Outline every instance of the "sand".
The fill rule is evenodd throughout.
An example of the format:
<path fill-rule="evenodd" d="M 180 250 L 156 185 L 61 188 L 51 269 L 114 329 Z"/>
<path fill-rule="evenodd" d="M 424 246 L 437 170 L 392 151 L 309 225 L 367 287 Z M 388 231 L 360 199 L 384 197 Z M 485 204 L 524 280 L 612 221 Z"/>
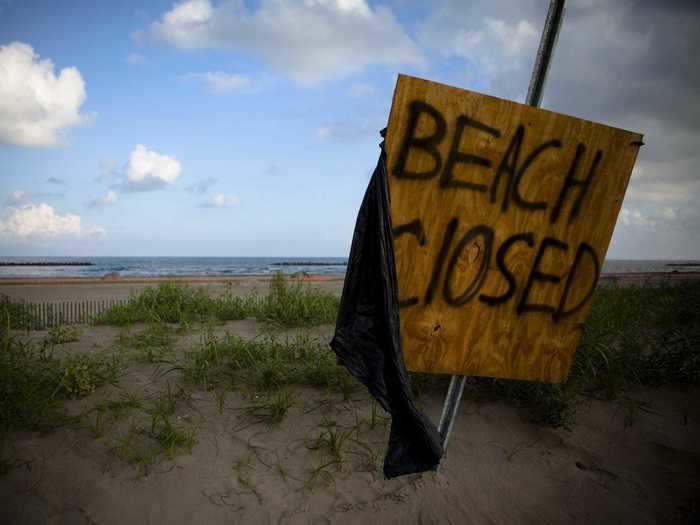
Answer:
<path fill-rule="evenodd" d="M 612 402 L 589 400 L 580 408 L 571 430 L 555 429 L 533 424 L 513 405 L 464 397 L 447 453 L 438 472 L 385 480 L 380 470 L 388 436 L 388 419 L 382 418 L 371 428 L 371 402 L 360 387 L 347 399 L 318 389 L 292 388 L 295 404 L 279 426 L 251 422 L 242 410 L 261 394 L 241 388 L 228 393 L 221 408 L 215 392 L 193 391 L 178 404 L 175 420 L 198 428 L 197 443 L 190 453 L 182 452 L 173 459 L 163 458 L 146 473 L 118 458 L 114 446 L 129 427 L 131 415 L 107 427 L 103 437 L 96 437 L 87 423 L 47 434 L 24 432 L 11 435 L 6 446 L 17 467 L 0 480 L 0 523 L 143 524 L 258 523 L 601 523 L 687 523 L 700 512 L 700 389 L 639 388 Z M 162 375 L 163 365 L 133 365 L 121 380 L 120 387 L 152 399 L 164 389 L 166 379 L 178 385 L 176 374 Z M 328 462 L 328 456 L 313 448 L 314 438 L 329 427 L 344 431 L 358 426 L 353 438 L 364 445 L 348 444 L 341 469 L 331 465 L 314 476 L 314 469 Z M 115 327 L 83 327 L 81 341 L 64 345 L 63 352 L 95 352 L 109 347 L 121 330 Z M 102 399 L 115 397 L 120 390 L 105 386 L 87 398 L 68 403 L 74 414 Z M 261 331 L 254 320 L 230 322 L 215 330 L 253 337 Z M 443 392 L 428 392 L 419 402 L 433 420 L 438 420 Z M 188 349 L 201 335 L 192 332 L 179 338 L 178 349 Z M 332 326 L 315 328 L 317 336 L 328 339 Z M 45 332 L 34 332 L 22 337 L 40 341 Z"/>
<path fill-rule="evenodd" d="M 103 436 L 97 438 L 87 422 L 48 433 L 22 432 L 8 436 L 5 457 L 18 465 L 0 480 L 0 524 L 69 524 L 366 523 L 476 524 L 513 523 L 697 523 L 700 518 L 700 388 L 636 388 L 613 401 L 583 400 L 570 429 L 556 429 L 531 423 L 525 413 L 512 404 L 473 398 L 465 394 L 445 457 L 438 472 L 385 480 L 380 470 L 389 430 L 388 419 L 380 418 L 372 427 L 372 405 L 366 392 L 359 386 L 348 399 L 319 389 L 292 388 L 294 405 L 279 425 L 251 422 L 243 410 L 262 395 L 242 387 L 227 393 L 222 405 L 216 393 L 191 390 L 178 404 L 174 420 L 197 427 L 197 442 L 190 454 L 183 450 L 172 459 L 162 458 L 147 473 L 117 457 L 115 445 L 138 416 L 131 414 L 107 427 Z M 114 399 L 122 389 L 153 399 L 164 390 L 166 381 L 180 385 L 177 373 L 163 374 L 166 365 L 132 365 L 121 380 L 119 389 L 105 386 L 85 399 L 68 402 L 74 415 L 102 399 Z M 146 283 L 0 285 L 0 293 L 13 292 L 31 300 L 85 298 L 85 294 L 130 294 Z M 81 341 L 62 345 L 62 352 L 98 352 L 113 347 L 120 328 L 82 326 Z M 327 428 L 343 432 L 356 428 L 344 452 L 342 466 L 332 465 L 313 472 L 328 462 L 328 455 L 314 449 L 314 439 Z M 252 319 L 217 326 L 216 332 L 256 337 L 263 329 Z M 435 422 L 439 418 L 444 392 L 430 390 L 418 402 Z M 194 346 L 202 335 L 193 326 L 193 332 L 178 337 L 178 353 Z M 241 291 L 265 284 L 251 277 L 235 284 Z M 313 329 L 316 336 L 327 342 L 334 327 L 324 326 Z M 47 332 L 36 331 L 20 336 L 39 342 Z M 339 290 L 343 281 L 331 281 L 321 284 Z M 215 281 L 196 285 L 223 286 Z"/>
<path fill-rule="evenodd" d="M 122 278 L 106 280 L 87 278 L 45 278 L 37 279 L 15 278 L 0 278 L 0 296 L 5 295 L 14 300 L 22 300 L 31 302 L 54 301 L 127 299 L 139 293 L 147 287 L 151 287 L 163 282 L 177 282 L 203 288 L 213 295 L 229 290 L 242 295 L 254 290 L 266 290 L 272 277 L 266 276 L 242 276 L 240 277 L 189 277 L 167 278 Z M 297 279 L 293 281 L 308 283 L 318 288 L 341 292 L 343 283 L 343 277 L 311 276 L 306 278 Z"/>
<path fill-rule="evenodd" d="M 169 277 L 165 278 L 139 277 L 124 277 L 108 280 L 88 278 L 0 278 L 0 296 L 5 295 L 14 300 L 22 300 L 30 302 L 126 299 L 141 292 L 144 288 L 156 285 L 161 282 L 178 282 L 206 289 L 209 293 L 217 294 L 230 289 L 237 294 L 244 294 L 254 290 L 265 290 L 270 282 L 271 276 L 255 276 L 221 277 L 209 276 L 207 277 Z M 623 286 L 639 285 L 644 283 L 677 282 L 700 279 L 700 272 L 669 272 L 667 273 L 644 273 L 604 274 L 600 280 L 600 285 L 605 286 L 614 283 Z M 312 275 L 295 281 L 307 283 L 319 288 L 335 292 L 341 294 L 344 280 L 342 276 L 332 276 Z"/>

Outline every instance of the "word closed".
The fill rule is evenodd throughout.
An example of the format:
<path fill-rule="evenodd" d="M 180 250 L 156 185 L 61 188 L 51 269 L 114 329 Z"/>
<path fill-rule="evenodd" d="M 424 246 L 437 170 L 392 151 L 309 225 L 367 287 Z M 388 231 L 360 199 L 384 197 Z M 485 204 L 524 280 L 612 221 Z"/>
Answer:
<path fill-rule="evenodd" d="M 400 75 L 394 94 L 386 141 L 403 350 L 408 370 L 558 382 L 566 379 L 641 141 L 642 135 L 536 108 L 411 77 Z"/>

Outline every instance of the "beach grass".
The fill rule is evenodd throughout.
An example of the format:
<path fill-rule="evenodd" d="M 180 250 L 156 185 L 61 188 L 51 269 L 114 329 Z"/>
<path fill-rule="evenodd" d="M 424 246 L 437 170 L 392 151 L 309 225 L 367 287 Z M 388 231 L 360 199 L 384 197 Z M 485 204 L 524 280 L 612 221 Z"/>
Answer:
<path fill-rule="evenodd" d="M 77 326 L 65 325 L 59 325 L 51 328 L 48 331 L 47 342 L 56 345 L 79 341 L 81 336 L 81 331 Z"/>
<path fill-rule="evenodd" d="M 299 326 L 307 327 L 327 323 L 335 323 L 339 304 L 339 297 L 335 294 L 317 289 L 301 283 L 291 283 L 282 273 L 276 273 L 271 282 L 269 292 L 257 302 L 253 317 L 261 321 L 285 328 Z"/>
<path fill-rule="evenodd" d="M 335 388 L 346 393 L 354 388 L 354 381 L 346 370 L 336 364 L 335 356 L 320 339 L 306 332 L 284 337 L 265 334 L 253 339 L 246 339 L 233 334 L 217 337 L 210 333 L 204 334 L 199 345 L 185 353 L 184 362 L 176 368 L 182 369 L 185 379 L 203 389 L 208 390 L 222 384 L 227 385 L 242 385 L 261 390 L 272 390 L 295 384 L 326 388 Z"/>
<path fill-rule="evenodd" d="M 37 325 L 37 321 L 32 313 L 30 308 L 24 303 L 12 301 L 7 295 L 0 294 L 0 333 L 9 330 L 28 330 L 32 329 Z"/>
<path fill-rule="evenodd" d="M 166 389 L 148 403 L 138 391 L 135 399 L 107 401 L 84 414 L 95 436 L 104 435 L 128 410 L 145 412 L 152 425 L 123 434 L 118 449 L 127 457 L 146 463 L 153 449 L 167 455 L 190 448 L 197 433 L 171 422 L 177 404 L 195 390 L 219 392 L 220 412 L 225 404 L 225 392 L 238 388 L 261 396 L 243 412 L 255 423 L 273 424 L 282 421 L 294 402 L 292 387 L 305 386 L 339 394 L 347 401 L 358 384 L 343 367 L 338 366 L 326 340 L 303 328 L 286 332 L 266 331 L 251 340 L 234 334 L 216 335 L 213 330 L 202 330 L 199 342 L 182 351 L 175 351 L 175 343 L 183 320 L 212 319 L 210 301 L 220 301 L 180 285 L 164 285 L 141 295 L 126 306 L 117 306 L 105 316 L 104 322 L 116 315 L 120 325 L 129 324 L 139 316 L 148 323 L 118 337 L 116 351 L 72 352 L 64 343 L 77 337 L 64 328 L 56 329 L 40 342 L 24 342 L 7 326 L 16 326 L 8 307 L 0 347 L 0 434 L 15 430 L 46 430 L 75 421 L 65 409 L 65 401 L 92 395 L 106 385 L 117 385 L 124 370 L 136 363 L 160 367 L 166 362 Z M 614 399 L 637 385 L 700 385 L 700 282 L 636 287 L 603 286 L 597 289 L 568 380 L 560 385 L 471 377 L 465 390 L 465 397 L 499 399 L 521 406 L 533 421 L 552 426 L 573 425 L 577 407 L 588 398 Z M 337 298 L 276 278 L 267 295 L 241 298 L 242 310 L 229 309 L 227 315 L 236 316 L 252 313 L 278 327 L 325 323 L 336 315 Z M 414 393 L 419 397 L 427 392 L 442 395 L 450 378 L 432 374 L 411 374 Z M 368 425 L 373 429 L 381 418 L 375 405 Z M 630 421 L 639 407 L 629 405 Z M 294 313 L 288 314 L 282 305 L 288 305 Z M 179 306 L 165 303 L 172 298 Z"/>
<path fill-rule="evenodd" d="M 123 326 L 139 322 L 161 322 L 185 324 L 195 322 L 217 321 L 222 322 L 249 318 L 253 318 L 276 327 L 285 328 L 297 326 L 310 326 L 334 322 L 339 304 L 339 297 L 335 294 L 323 291 L 301 283 L 294 283 L 278 272 L 271 281 L 268 293 L 262 296 L 255 292 L 242 296 L 236 296 L 230 288 L 219 296 L 213 297 L 207 294 L 205 290 L 178 283 L 162 283 L 155 287 L 148 288 L 125 304 L 115 305 L 97 316 L 94 323 Z"/>
<path fill-rule="evenodd" d="M 124 391 L 118 399 L 107 399 L 99 401 L 83 414 L 83 418 L 88 418 L 88 425 L 96 438 L 104 436 L 108 426 L 110 427 L 130 413 L 143 407 L 143 400 L 140 394 Z"/>
<path fill-rule="evenodd" d="M 0 432 L 23 429 L 36 430 L 44 430 L 54 428 L 71 420 L 66 414 L 62 400 L 87 396 L 103 385 L 118 383 L 122 368 L 122 363 L 118 356 L 101 353 L 79 353 L 56 356 L 55 346 L 44 341 L 41 345 L 21 342 L 9 333 L 5 333 L 2 337 L 0 356 Z"/>
<path fill-rule="evenodd" d="M 55 427 L 65 422 L 67 417 L 60 401 L 60 393 L 63 376 L 60 364 L 48 347 L 25 343 L 16 339 L 6 332 L 3 336 L 0 358 L 0 433 L 19 429 L 40 430 Z"/>
<path fill-rule="evenodd" d="M 222 321 L 242 319 L 248 315 L 251 309 L 249 302 L 256 301 L 254 297 L 238 297 L 229 292 L 219 297 L 210 297 L 204 289 L 191 287 L 185 284 L 166 282 L 154 287 L 146 288 L 142 293 L 134 297 L 125 304 L 117 304 L 98 315 L 95 320 L 95 324 L 102 324 L 124 326 L 138 322 L 153 323 L 176 323 L 183 324 L 199 321 L 217 320 Z"/>
<path fill-rule="evenodd" d="M 294 397 L 287 389 L 283 389 L 276 392 L 266 395 L 262 399 L 257 399 L 251 404 L 244 407 L 244 412 L 247 418 L 255 423 L 264 423 L 268 425 L 275 425 L 281 423 L 289 410 L 294 404 Z"/>
<path fill-rule="evenodd" d="M 121 333 L 117 340 L 117 346 L 137 362 L 146 363 L 162 363 L 169 362 L 174 358 L 173 346 L 175 338 L 175 331 L 172 326 L 165 323 L 157 323 L 153 322 L 147 324 L 144 328 L 133 334 L 127 331 Z"/>

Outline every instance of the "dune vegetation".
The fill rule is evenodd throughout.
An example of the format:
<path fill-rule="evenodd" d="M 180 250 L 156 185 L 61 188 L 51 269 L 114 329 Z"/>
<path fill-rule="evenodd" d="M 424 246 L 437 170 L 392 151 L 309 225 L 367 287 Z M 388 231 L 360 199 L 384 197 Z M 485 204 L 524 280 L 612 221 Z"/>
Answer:
<path fill-rule="evenodd" d="M 99 315 L 92 326 L 62 326 L 39 332 L 20 328 L 32 326 L 23 307 L 4 300 L 0 305 L 2 320 L 0 363 L 0 434 L 3 444 L 11 432 L 21 430 L 50 430 L 64 425 L 88 429 L 96 439 L 109 438 L 113 455 L 146 471 L 154 463 L 192 450 L 198 439 L 198 424 L 175 415 L 194 395 L 213 395 L 222 411 L 228 396 L 241 394 L 246 400 L 240 407 L 240 417 L 249 425 L 278 425 L 298 402 L 299 388 L 317 389 L 327 399 L 347 400 L 359 390 L 357 382 L 338 364 L 327 344 L 338 308 L 339 296 L 298 283 L 294 284 L 279 275 L 272 280 L 268 293 L 237 296 L 230 292 L 214 297 L 186 285 L 169 283 L 150 288 L 123 305 L 117 305 Z M 557 427 L 575 425 L 577 408 L 591 398 L 612 399 L 636 385 L 698 385 L 700 381 L 700 282 L 671 285 L 633 287 L 599 286 L 567 383 L 559 385 L 477 378 L 470 378 L 464 396 L 475 399 L 497 399 L 517 405 L 532 422 Z M 375 463 L 377 456 L 360 437 L 360 428 L 374 429 L 380 421 L 387 421 L 369 397 L 362 421 L 345 429 L 329 424 L 305 442 L 309 450 L 320 451 L 328 461 L 326 470 L 342 463 L 344 450 Z M 69 345 L 78 344 L 86 331 L 116 326 L 117 335 L 97 350 L 74 352 Z M 146 366 L 159 391 L 147 393 L 121 384 L 125 373 Z M 412 373 L 413 390 L 419 400 L 426 391 L 443 392 L 449 377 Z M 246 319 L 256 323 L 256 336 L 244 336 L 228 330 L 228 322 Z M 11 460 L 3 458 L 3 470 L 12 468 Z"/>

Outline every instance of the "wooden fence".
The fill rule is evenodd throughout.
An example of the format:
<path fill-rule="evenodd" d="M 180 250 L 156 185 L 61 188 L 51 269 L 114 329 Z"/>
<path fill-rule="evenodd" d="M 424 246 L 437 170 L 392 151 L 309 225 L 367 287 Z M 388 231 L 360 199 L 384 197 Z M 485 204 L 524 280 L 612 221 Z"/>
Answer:
<path fill-rule="evenodd" d="M 67 324 L 86 324 L 90 323 L 103 312 L 114 306 L 127 304 L 130 299 L 115 299 L 111 300 L 56 301 L 42 302 L 12 302 L 13 307 L 22 313 L 21 317 L 25 320 L 23 328 L 30 329 L 42 329 Z"/>

